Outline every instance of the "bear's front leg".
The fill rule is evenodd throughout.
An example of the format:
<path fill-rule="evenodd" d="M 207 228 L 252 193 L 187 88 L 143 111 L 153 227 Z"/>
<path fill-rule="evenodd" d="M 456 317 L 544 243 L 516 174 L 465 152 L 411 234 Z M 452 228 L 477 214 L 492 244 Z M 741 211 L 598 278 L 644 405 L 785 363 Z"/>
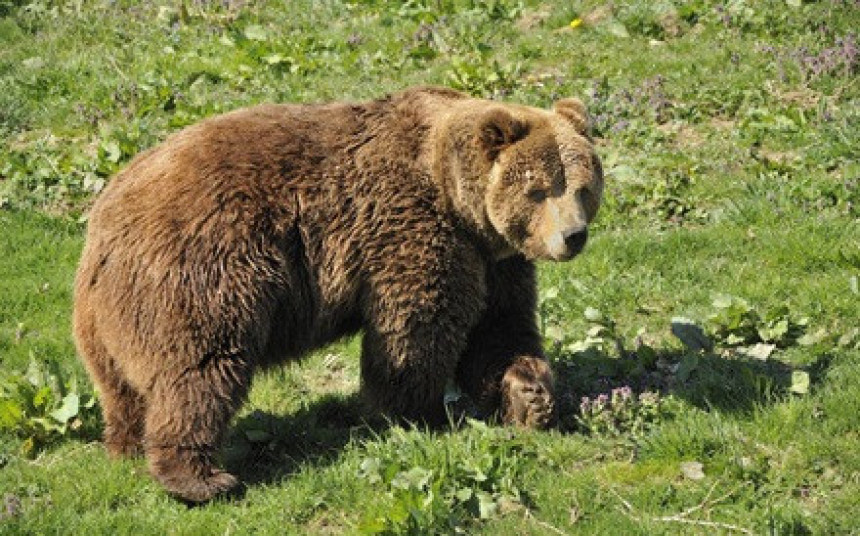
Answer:
<path fill-rule="evenodd" d="M 477 402 L 481 416 L 490 418 L 496 416 L 505 423 L 535 428 L 545 428 L 554 424 L 556 414 L 553 375 L 543 355 L 540 336 L 535 317 L 537 297 L 534 265 L 519 255 L 496 263 L 488 270 L 487 279 L 488 290 L 487 307 L 480 321 L 470 333 L 467 348 L 458 366 L 457 379 L 459 386 Z"/>
<path fill-rule="evenodd" d="M 375 408 L 387 416 L 434 426 L 442 425 L 446 418 L 443 398 L 446 379 L 452 373 L 456 360 L 445 351 L 434 350 L 431 344 L 411 344 L 396 337 L 381 334 L 372 328 L 365 332 L 362 343 L 361 368 L 362 394 Z"/>
<path fill-rule="evenodd" d="M 361 373 L 363 393 L 376 408 L 389 415 L 436 426 L 448 422 L 443 400 L 446 383 L 455 377 L 458 362 L 466 348 L 468 334 L 481 316 L 484 307 L 486 294 L 484 266 L 471 248 L 463 247 L 423 249 L 423 254 L 401 259 L 396 255 L 388 255 L 379 272 L 372 274 L 364 301 L 365 329 L 362 342 Z M 452 239 L 447 246 L 458 246 Z"/>
<path fill-rule="evenodd" d="M 361 372 L 363 393 L 377 408 L 387 415 L 435 426 L 444 424 L 447 420 L 443 399 L 446 383 L 454 377 L 458 361 L 466 347 L 467 334 L 481 312 L 476 308 L 442 302 L 419 300 L 411 305 L 404 304 L 381 314 L 366 328 L 362 343 Z"/>

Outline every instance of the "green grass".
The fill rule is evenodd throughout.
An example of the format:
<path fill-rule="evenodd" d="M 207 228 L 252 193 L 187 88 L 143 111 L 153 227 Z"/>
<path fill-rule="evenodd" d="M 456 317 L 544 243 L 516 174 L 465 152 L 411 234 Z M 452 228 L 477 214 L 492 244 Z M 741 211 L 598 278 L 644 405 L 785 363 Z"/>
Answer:
<path fill-rule="evenodd" d="M 91 392 L 70 337 L 71 289 L 88 206 L 105 181 L 133 155 L 203 117 L 256 102 L 367 98 L 418 83 L 453 85 L 477 95 L 548 107 L 557 96 L 580 95 L 591 109 L 607 174 L 606 199 L 586 253 L 570 264 L 540 266 L 542 321 L 561 389 L 562 427 L 552 432 L 528 432 L 470 424 L 439 433 L 392 427 L 366 411 L 357 400 L 359 338 L 324 349 L 300 363 L 260 375 L 224 446 L 223 463 L 249 484 L 245 498 L 190 509 L 169 498 L 147 474 L 143 460 L 108 461 L 88 420 L 28 443 L 35 429 L 0 425 L 0 534 L 416 533 L 563 534 L 860 534 L 855 508 L 860 501 L 860 301 L 860 93 L 856 47 L 860 9 L 851 1 L 625 2 L 605 10 L 600 2 L 454 0 L 282 2 L 163 2 L 0 1 L 0 386 L 24 380 L 30 363 L 58 363 L 50 393 L 59 405 L 57 381 L 77 395 Z M 705 327 L 720 294 L 743 298 L 761 319 L 779 313 L 792 322 L 808 319 L 804 339 L 786 338 L 764 361 L 721 339 L 712 352 L 694 353 L 670 333 L 672 317 L 686 317 Z M 651 413 L 641 400 L 613 406 L 613 426 L 590 431 L 579 401 L 623 386 L 660 392 L 660 406 Z M 58 407 L 41 405 L 23 424 Z M 699 462 L 704 476 L 691 472 L 684 462 Z"/>

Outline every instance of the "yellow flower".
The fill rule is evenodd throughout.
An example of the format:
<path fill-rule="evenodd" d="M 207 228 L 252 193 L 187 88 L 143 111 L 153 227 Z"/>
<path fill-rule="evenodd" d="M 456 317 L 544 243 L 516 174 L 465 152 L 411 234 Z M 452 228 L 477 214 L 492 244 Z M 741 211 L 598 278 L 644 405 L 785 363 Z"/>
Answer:
<path fill-rule="evenodd" d="M 577 19 L 573 19 L 570 23 L 569 26 L 574 29 L 582 25 L 583 20 L 579 18 L 575 18 Z"/>

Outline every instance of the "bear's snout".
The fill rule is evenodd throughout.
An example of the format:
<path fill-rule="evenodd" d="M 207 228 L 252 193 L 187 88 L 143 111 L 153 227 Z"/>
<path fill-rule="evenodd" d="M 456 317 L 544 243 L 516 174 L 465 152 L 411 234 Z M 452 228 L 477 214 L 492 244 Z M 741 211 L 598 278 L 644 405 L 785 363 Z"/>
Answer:
<path fill-rule="evenodd" d="M 565 237 L 565 245 L 567 249 L 567 259 L 574 257 L 582 251 L 586 244 L 588 236 L 588 232 L 587 228 L 584 228 L 580 231 L 575 232 Z"/>

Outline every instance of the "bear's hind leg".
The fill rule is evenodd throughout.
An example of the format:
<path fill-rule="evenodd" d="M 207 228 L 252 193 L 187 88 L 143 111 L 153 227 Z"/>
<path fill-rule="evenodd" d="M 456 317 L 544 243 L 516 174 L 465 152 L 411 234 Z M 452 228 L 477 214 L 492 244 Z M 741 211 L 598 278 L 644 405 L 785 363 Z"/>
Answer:
<path fill-rule="evenodd" d="M 235 476 L 215 466 L 215 458 L 226 427 L 249 390 L 252 369 L 245 357 L 233 355 L 206 359 L 196 366 L 189 367 L 176 376 L 158 378 L 147 409 L 145 438 L 144 445 L 151 472 L 170 493 L 192 503 L 201 503 L 234 490 L 239 483 Z"/>
<path fill-rule="evenodd" d="M 79 318 L 75 326 L 78 351 L 99 392 L 104 424 L 103 441 L 108 452 L 112 457 L 135 456 L 141 454 L 145 415 L 145 399 L 127 381 L 123 373 L 101 343 L 97 339 L 93 326 L 84 322 Z"/>
<path fill-rule="evenodd" d="M 146 406 L 142 396 L 121 377 L 112 361 L 98 363 L 104 370 L 95 372 L 100 393 L 100 400 L 103 410 L 104 428 L 103 441 L 110 456 L 117 457 L 129 457 L 138 456 L 143 453 L 142 446 Z"/>

